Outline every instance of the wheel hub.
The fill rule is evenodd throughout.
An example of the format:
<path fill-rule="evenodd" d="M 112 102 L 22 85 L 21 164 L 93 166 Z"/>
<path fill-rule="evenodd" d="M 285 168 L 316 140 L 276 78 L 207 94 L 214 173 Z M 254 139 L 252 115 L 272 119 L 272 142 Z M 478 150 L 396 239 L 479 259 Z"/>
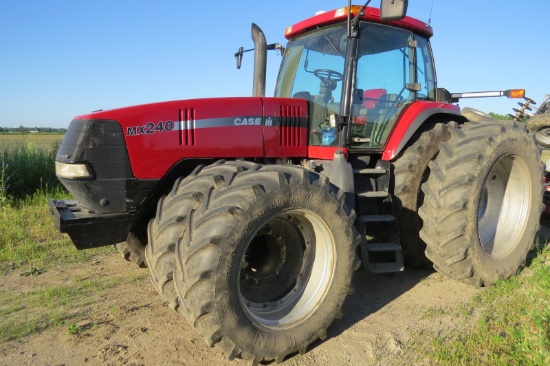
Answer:
<path fill-rule="evenodd" d="M 309 211 L 299 209 L 290 211 L 272 219 L 263 226 L 249 243 L 241 260 L 239 295 L 243 309 L 253 320 L 268 327 L 281 327 L 301 320 L 311 314 L 325 295 L 333 277 L 335 249 L 333 238 L 328 226 L 318 215 Z"/>
<path fill-rule="evenodd" d="M 306 247 L 303 237 L 299 229 L 290 219 L 275 218 L 262 228 L 256 235 L 249 245 L 241 262 L 241 293 L 248 300 L 255 303 L 262 303 L 276 301 L 283 297 L 296 286 L 297 279 L 302 269 Z"/>
<path fill-rule="evenodd" d="M 486 253 L 496 258 L 501 258 L 507 255 L 516 247 L 526 225 L 529 211 L 532 192 L 528 169 L 526 163 L 518 157 L 513 155 L 507 155 L 502 157 L 496 162 L 486 178 L 481 194 L 478 209 L 478 233 L 481 245 Z"/>

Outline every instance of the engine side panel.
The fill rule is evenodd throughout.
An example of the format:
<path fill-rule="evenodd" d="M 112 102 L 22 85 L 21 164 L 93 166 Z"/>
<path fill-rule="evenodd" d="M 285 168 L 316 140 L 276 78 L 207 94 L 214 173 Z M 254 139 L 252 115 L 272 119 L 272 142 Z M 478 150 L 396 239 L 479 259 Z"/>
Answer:
<path fill-rule="evenodd" d="M 138 179 L 161 179 L 176 162 L 189 158 L 213 158 L 220 159 L 307 156 L 308 110 L 307 101 L 301 99 L 248 97 L 236 98 L 197 99 L 165 102 L 98 112 L 88 115 L 76 117 L 79 119 L 104 119 L 115 120 L 121 124 L 128 151 L 133 176 Z"/>
<path fill-rule="evenodd" d="M 217 99 L 202 99 L 175 101 L 143 105 L 96 113 L 82 118 L 106 118 L 117 120 L 122 126 L 134 176 L 139 179 L 159 179 L 179 160 L 190 157 L 202 158 L 207 157 L 227 158 L 248 157 L 263 157 L 262 98 L 219 98 Z"/>

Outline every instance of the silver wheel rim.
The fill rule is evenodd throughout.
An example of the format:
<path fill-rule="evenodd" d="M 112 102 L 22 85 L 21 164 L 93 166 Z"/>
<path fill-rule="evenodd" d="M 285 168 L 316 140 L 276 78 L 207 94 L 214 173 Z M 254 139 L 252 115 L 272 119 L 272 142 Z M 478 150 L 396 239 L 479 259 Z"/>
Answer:
<path fill-rule="evenodd" d="M 258 259 L 251 259 L 244 255 L 241 261 L 239 288 L 239 298 L 243 308 L 249 317 L 254 321 L 264 326 L 274 328 L 284 328 L 302 321 L 312 314 L 319 306 L 326 295 L 334 277 L 334 272 L 336 251 L 332 234 L 327 224 L 316 214 L 306 210 L 291 210 L 272 219 L 257 232 L 255 238 L 264 234 L 268 239 L 262 241 L 261 246 L 274 248 L 278 246 L 285 250 L 267 250 L 276 254 L 265 255 L 266 260 Z M 288 276 L 290 285 L 286 290 L 281 292 L 280 288 L 275 291 L 281 293 L 276 298 L 261 300 L 250 291 L 245 291 L 245 287 L 259 279 L 250 278 L 249 274 L 253 273 L 250 267 L 250 262 L 262 263 L 267 268 L 275 273 L 282 268 L 280 264 L 275 265 L 268 257 L 273 256 L 284 256 L 283 252 L 289 252 L 291 245 L 303 245 L 301 262 L 295 268 L 300 270 L 295 276 Z M 301 237 L 299 243 L 283 242 L 275 227 L 270 227 L 275 221 L 279 226 L 283 219 L 285 224 L 294 226 Z M 251 245 L 257 245 L 252 240 L 245 252 L 249 253 Z M 270 278 L 269 273 L 264 278 Z M 270 280 L 277 281 L 276 277 Z"/>
<path fill-rule="evenodd" d="M 517 245 L 527 225 L 532 196 L 530 175 L 527 165 L 523 159 L 514 155 L 504 155 L 493 166 L 484 183 L 478 208 L 478 235 L 484 251 L 489 255 L 496 258 L 506 257 Z"/>
<path fill-rule="evenodd" d="M 539 143 L 547 145 L 550 145 L 550 127 L 544 127 L 535 132 L 535 138 Z"/>

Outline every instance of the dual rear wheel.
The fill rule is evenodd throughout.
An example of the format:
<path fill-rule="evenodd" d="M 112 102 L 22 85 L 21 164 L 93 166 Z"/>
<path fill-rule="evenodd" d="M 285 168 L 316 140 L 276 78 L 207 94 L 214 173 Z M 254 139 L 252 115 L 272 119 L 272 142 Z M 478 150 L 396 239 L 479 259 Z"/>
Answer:
<path fill-rule="evenodd" d="M 230 358 L 240 357 L 255 362 L 274 359 L 280 361 L 289 354 L 304 350 L 316 339 L 325 337 L 328 326 L 340 315 L 342 306 L 349 289 L 354 267 L 355 251 L 359 238 L 354 226 L 355 212 L 345 205 L 345 195 L 322 176 L 298 167 L 284 166 L 263 166 L 245 162 L 221 162 L 197 170 L 188 177 L 177 182 L 171 193 L 160 201 L 156 217 L 149 226 L 149 243 L 146 253 L 153 283 L 168 304 L 179 309 L 208 344 L 220 346 Z"/>

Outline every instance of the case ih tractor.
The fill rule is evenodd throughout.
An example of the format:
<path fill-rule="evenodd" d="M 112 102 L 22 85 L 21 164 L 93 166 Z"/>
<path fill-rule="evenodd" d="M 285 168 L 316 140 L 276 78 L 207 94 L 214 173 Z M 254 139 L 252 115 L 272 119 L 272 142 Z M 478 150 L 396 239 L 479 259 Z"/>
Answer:
<path fill-rule="evenodd" d="M 54 222 L 61 231 L 68 233 L 78 250 L 113 244 L 130 260 L 149 268 L 152 282 L 166 303 L 179 310 L 209 345 L 219 345 L 229 358 L 241 357 L 255 363 L 273 359 L 279 361 L 296 352 L 304 352 L 314 340 L 326 337 L 328 326 L 341 315 L 354 271 L 361 266 L 376 273 L 402 271 L 405 263 L 412 266 L 431 266 L 452 278 L 482 287 L 515 274 L 532 248 L 539 221 L 542 198 L 540 150 L 523 124 L 510 121 L 470 122 L 453 103 L 460 97 L 481 95 L 451 94 L 438 86 L 429 42 L 433 30 L 426 23 L 404 16 L 407 1 L 382 1 L 381 10 L 364 6 L 349 6 L 319 14 L 289 27 L 274 97 L 263 97 L 267 45 L 260 29 L 252 26 L 256 48 L 254 97 L 181 100 L 96 112 L 73 119 L 56 156 L 56 174 L 76 199 L 49 201 Z"/>

